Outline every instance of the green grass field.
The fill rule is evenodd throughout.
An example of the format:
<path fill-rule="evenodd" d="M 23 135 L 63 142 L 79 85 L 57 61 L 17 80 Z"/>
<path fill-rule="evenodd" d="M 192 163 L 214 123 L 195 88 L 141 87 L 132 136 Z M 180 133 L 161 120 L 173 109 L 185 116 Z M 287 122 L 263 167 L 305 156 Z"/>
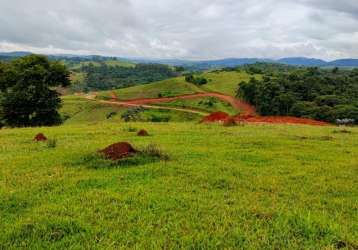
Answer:
<path fill-rule="evenodd" d="M 177 100 L 169 102 L 161 103 L 156 104 L 159 105 L 169 107 L 190 108 L 192 108 L 205 111 L 209 113 L 220 111 L 226 112 L 227 113 L 231 115 L 235 115 L 239 112 L 229 103 L 225 102 L 213 97 L 205 97 L 201 98 L 191 99 L 181 100 Z"/>
<path fill-rule="evenodd" d="M 96 124 L 101 123 L 107 121 L 118 122 L 122 122 L 121 116 L 127 109 L 119 106 L 102 104 L 95 101 L 85 99 L 85 98 L 77 96 L 66 96 L 62 98 L 63 100 L 63 106 L 60 111 L 62 116 L 66 118 L 65 124 L 79 124 L 83 123 L 88 124 Z M 201 117 L 200 115 L 183 112 L 172 110 L 155 110 L 147 109 L 140 113 L 140 121 L 166 120 L 174 122 L 200 121 Z"/>
<path fill-rule="evenodd" d="M 206 91 L 212 91 L 221 93 L 233 96 L 235 96 L 238 88 L 239 83 L 243 81 L 247 81 L 252 77 L 260 78 L 259 74 L 254 76 L 249 74 L 245 72 L 239 72 L 235 71 L 229 72 L 216 72 L 212 71 L 214 72 L 206 72 L 200 75 L 200 76 L 205 78 L 210 82 L 207 84 L 202 86 L 202 88 Z"/>
<path fill-rule="evenodd" d="M 50 128 L 0 129 L 0 249 L 117 249 L 121 248 L 144 249 L 172 248 L 201 249 L 332 249 L 344 246 L 348 249 L 356 249 L 358 242 L 357 184 L 358 158 L 358 128 L 349 128 L 345 133 L 341 128 L 331 127 L 252 125 L 228 128 L 217 125 L 205 125 L 194 123 L 133 123 L 103 122 L 95 125 L 71 124 Z M 114 165 L 96 155 L 96 151 L 118 141 L 128 141 L 138 148 L 142 148 L 151 143 L 155 143 L 169 156 L 169 160 L 129 160 L 118 165 Z M 37 143 L 31 140 L 38 131 L 57 141 L 57 146 L 48 147 L 46 143 Z M 135 129 L 148 129 L 151 136 L 142 138 L 135 135 Z"/>

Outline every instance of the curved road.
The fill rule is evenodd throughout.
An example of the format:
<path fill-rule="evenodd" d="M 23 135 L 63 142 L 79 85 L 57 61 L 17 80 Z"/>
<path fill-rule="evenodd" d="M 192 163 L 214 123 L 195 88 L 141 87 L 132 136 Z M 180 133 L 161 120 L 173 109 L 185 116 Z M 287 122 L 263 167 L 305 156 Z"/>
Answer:
<path fill-rule="evenodd" d="M 238 111 L 239 111 L 241 116 L 252 116 L 256 115 L 256 111 L 253 106 L 243 101 L 237 99 L 231 96 L 215 92 L 209 92 L 193 94 L 178 96 L 173 97 L 153 98 L 136 99 L 130 100 L 119 100 L 115 93 L 113 91 L 111 95 L 113 97 L 111 102 L 115 102 L 120 103 L 127 105 L 138 105 L 142 106 L 146 104 L 152 104 L 164 102 L 168 102 L 177 100 L 194 99 L 204 97 L 214 97 L 229 103 Z"/>

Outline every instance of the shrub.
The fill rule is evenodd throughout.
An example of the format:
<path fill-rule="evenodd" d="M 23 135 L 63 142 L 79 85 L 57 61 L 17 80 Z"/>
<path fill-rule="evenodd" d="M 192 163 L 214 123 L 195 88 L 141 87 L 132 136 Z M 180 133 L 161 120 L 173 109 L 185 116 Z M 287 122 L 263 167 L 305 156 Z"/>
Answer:
<path fill-rule="evenodd" d="M 142 113 L 145 109 L 142 107 L 134 107 L 136 108 L 131 108 L 124 112 L 121 116 L 121 117 L 125 122 L 134 121 L 139 121 L 141 117 L 140 118 L 140 113 Z"/>
<path fill-rule="evenodd" d="M 151 122 L 169 122 L 170 118 L 169 116 L 162 116 L 152 115 L 150 119 Z"/>
<path fill-rule="evenodd" d="M 192 83 L 196 85 L 204 85 L 208 83 L 208 80 L 206 78 L 202 77 L 195 77 L 191 74 L 185 76 L 185 80 L 190 83 Z"/>
<path fill-rule="evenodd" d="M 46 146 L 48 148 L 56 148 L 57 146 L 57 140 L 55 139 L 49 139 L 48 141 L 47 139 Z"/>
<path fill-rule="evenodd" d="M 106 115 L 106 119 L 110 119 L 116 115 L 117 115 L 117 112 L 111 112 Z"/>
<path fill-rule="evenodd" d="M 169 160 L 169 156 L 162 151 L 162 149 L 160 149 L 158 145 L 151 143 L 142 150 L 141 149 L 141 154 L 145 156 L 148 156 L 158 158 L 162 160 Z"/>
<path fill-rule="evenodd" d="M 133 127 L 129 127 L 127 130 L 129 131 L 127 132 L 137 132 L 138 129 Z"/>

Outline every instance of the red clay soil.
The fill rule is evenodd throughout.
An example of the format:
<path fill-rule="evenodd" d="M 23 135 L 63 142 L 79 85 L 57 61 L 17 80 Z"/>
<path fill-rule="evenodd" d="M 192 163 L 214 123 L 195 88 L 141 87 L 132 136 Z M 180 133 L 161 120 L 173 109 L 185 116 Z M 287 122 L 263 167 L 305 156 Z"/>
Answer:
<path fill-rule="evenodd" d="M 256 123 L 261 123 L 282 124 L 300 124 L 307 125 L 326 126 L 330 124 L 328 123 L 311 119 L 294 117 L 284 116 L 236 116 L 235 118 L 236 120 L 241 122 Z"/>
<path fill-rule="evenodd" d="M 47 141 L 48 140 L 46 136 L 42 133 L 37 134 L 34 138 L 34 141 L 38 141 L 36 142 L 43 141 Z"/>
<path fill-rule="evenodd" d="M 216 112 L 204 117 L 201 122 L 205 123 L 216 122 L 223 122 L 230 118 L 230 115 L 224 112 Z"/>
<path fill-rule="evenodd" d="M 245 116 L 236 116 L 232 117 L 227 114 L 223 112 L 215 112 L 203 118 L 202 121 L 203 123 L 222 122 L 224 126 L 231 126 L 235 125 L 235 121 L 237 122 L 258 123 L 281 124 L 300 124 L 307 125 L 326 126 L 330 124 L 328 123 L 305 118 L 301 118 L 285 116 L 251 116 L 253 115 Z"/>
<path fill-rule="evenodd" d="M 125 142 L 119 142 L 121 143 L 116 143 L 111 145 L 104 149 L 98 152 L 102 154 L 103 154 L 106 159 L 109 159 L 115 161 L 131 156 L 137 152 L 129 143 Z"/>
<path fill-rule="evenodd" d="M 145 130 L 144 129 L 140 130 L 137 134 L 139 136 L 149 136 L 149 133 Z"/>
<path fill-rule="evenodd" d="M 228 117 L 225 121 L 224 119 L 223 126 L 225 127 L 229 127 L 238 125 L 237 124 L 237 122 L 235 117 Z"/>

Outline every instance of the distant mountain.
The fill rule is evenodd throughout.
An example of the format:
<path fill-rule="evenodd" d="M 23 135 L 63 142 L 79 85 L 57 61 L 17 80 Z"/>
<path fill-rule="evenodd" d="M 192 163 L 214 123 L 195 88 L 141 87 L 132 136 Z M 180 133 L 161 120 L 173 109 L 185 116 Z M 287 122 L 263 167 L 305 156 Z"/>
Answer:
<path fill-rule="evenodd" d="M 323 60 L 319 59 L 312 58 L 298 57 L 291 57 L 289 58 L 284 58 L 277 60 L 276 61 L 276 62 L 289 65 L 296 66 L 308 66 L 312 67 L 317 66 L 323 66 L 327 64 L 327 62 Z"/>
<path fill-rule="evenodd" d="M 26 56 L 31 54 L 33 54 L 29 52 L 19 51 L 17 52 L 0 52 L 0 56 L 13 57 L 21 57 Z"/>
<path fill-rule="evenodd" d="M 259 58 L 230 58 L 218 60 L 205 60 L 201 61 L 181 60 L 167 60 L 145 59 L 133 59 L 132 61 L 139 63 L 158 63 L 171 65 L 176 66 L 183 66 L 194 69 L 201 70 L 229 67 L 234 67 L 247 64 L 253 64 L 258 62 L 275 63 L 283 64 L 293 66 L 318 67 L 358 67 L 358 59 L 345 59 L 337 60 L 330 62 L 325 61 L 320 59 L 313 58 L 297 57 L 289 57 L 276 60 L 271 59 Z"/>
<path fill-rule="evenodd" d="M 253 64 L 259 62 L 274 62 L 274 61 L 269 59 L 249 58 L 227 58 L 229 59 L 201 61 L 195 63 L 196 66 L 202 69 L 211 68 L 229 67 L 233 67 L 248 64 Z"/>
<path fill-rule="evenodd" d="M 171 59 L 156 59 L 134 58 L 129 58 L 115 57 L 116 58 L 123 61 L 139 63 L 150 63 L 165 64 L 175 66 L 184 66 L 192 69 L 201 70 L 230 67 L 234 67 L 247 64 L 253 64 L 258 62 L 277 63 L 294 66 L 317 67 L 358 67 L 358 59 L 353 59 L 349 58 L 345 59 L 341 59 L 329 62 L 320 59 L 301 57 L 289 57 L 276 60 L 264 58 L 229 58 L 217 60 L 193 60 Z M 96 55 L 83 55 L 61 54 L 55 55 L 47 55 L 52 59 L 59 60 L 69 58 L 73 59 L 94 60 L 109 60 L 115 58 L 111 57 Z M 0 52 L 0 59 L 6 59 L 25 56 L 31 54 L 30 52 L 23 52 Z"/>
<path fill-rule="evenodd" d="M 207 69 L 227 67 L 233 67 L 248 64 L 253 64 L 257 62 L 274 62 L 276 61 L 270 59 L 248 58 L 226 58 L 228 59 L 212 60 L 208 60 L 196 61 L 192 60 L 164 59 L 132 59 L 133 62 L 142 63 L 155 63 L 166 64 L 174 66 L 182 66 L 191 67 L 197 69 Z"/>
<path fill-rule="evenodd" d="M 358 59 L 339 59 L 341 60 L 337 60 L 327 63 L 328 66 L 341 67 L 357 67 L 358 65 Z"/>

